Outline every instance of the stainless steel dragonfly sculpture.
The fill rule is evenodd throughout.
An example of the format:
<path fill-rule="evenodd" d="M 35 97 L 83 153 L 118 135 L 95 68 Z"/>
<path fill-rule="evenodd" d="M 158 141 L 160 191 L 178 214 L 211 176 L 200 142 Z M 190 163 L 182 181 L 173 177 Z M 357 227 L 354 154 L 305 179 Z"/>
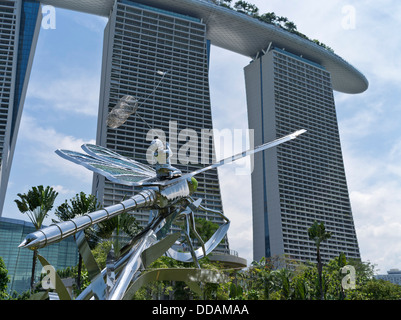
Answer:
<path fill-rule="evenodd" d="M 64 222 L 54 224 L 27 235 L 19 247 L 38 249 L 74 235 L 81 254 L 88 269 L 91 284 L 76 299 L 86 299 L 93 297 L 98 299 L 119 300 L 125 298 L 130 287 L 150 263 L 164 254 L 182 262 L 193 262 L 199 267 L 198 260 L 208 255 L 221 242 L 228 230 L 231 221 L 221 212 L 201 206 L 201 200 L 192 197 L 199 186 L 195 176 L 201 173 L 273 147 L 296 138 L 307 130 L 299 130 L 288 135 L 235 155 L 189 173 L 184 173 L 170 164 L 171 151 L 168 145 L 155 138 L 150 147 L 156 161 L 155 166 L 147 165 L 121 155 L 102 146 L 87 144 L 81 146 L 85 153 L 67 150 L 56 150 L 57 155 L 104 176 L 110 181 L 125 185 L 138 187 L 142 191 L 119 203 L 78 217 Z M 110 258 L 106 268 L 100 271 L 90 251 L 82 231 L 101 222 L 112 218 L 122 213 L 139 209 L 156 212 L 149 224 L 122 249 L 118 259 Z M 204 242 L 197 232 L 195 226 L 194 212 L 198 210 L 216 213 L 224 221 L 210 239 Z M 115 119 L 125 118 L 114 126 L 119 126 L 129 115 L 137 112 L 138 107 L 136 99 L 130 96 L 124 96 L 113 111 L 129 107 L 123 116 L 116 116 L 116 112 L 109 113 L 109 127 Z M 178 233 L 169 234 L 170 226 L 177 219 L 185 220 L 184 239 L 191 252 L 181 252 L 172 248 L 180 236 Z M 201 247 L 195 249 L 190 235 L 191 229 Z"/>

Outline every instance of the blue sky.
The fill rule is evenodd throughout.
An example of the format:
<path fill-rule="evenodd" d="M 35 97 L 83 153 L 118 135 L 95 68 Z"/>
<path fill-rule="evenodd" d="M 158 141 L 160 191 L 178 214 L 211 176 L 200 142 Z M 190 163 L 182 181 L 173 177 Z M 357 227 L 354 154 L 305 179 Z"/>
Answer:
<path fill-rule="evenodd" d="M 401 268 L 401 107 L 401 61 L 399 57 L 401 50 L 401 37 L 394 31 L 401 29 L 401 3 L 394 1 L 352 1 L 333 0 L 325 2 L 314 0 L 273 0 L 267 1 L 255 0 L 250 2 L 256 4 L 262 13 L 272 11 L 293 21 L 301 32 L 332 47 L 336 53 L 352 64 L 368 78 L 370 85 L 366 92 L 354 96 L 335 92 L 338 121 L 349 190 L 355 223 L 362 259 L 377 265 L 380 274 L 392 268 Z M 38 42 L 12 168 L 3 216 L 21 219 L 25 218 L 17 209 L 13 201 L 18 193 L 27 192 L 32 186 L 41 184 L 55 187 L 59 192 L 56 205 L 82 191 L 91 193 L 91 172 L 55 156 L 56 148 L 79 150 L 81 144 L 95 141 L 100 79 L 103 30 L 107 20 L 103 18 L 65 10 L 56 9 L 56 29 L 41 29 Z M 217 129 L 247 129 L 245 88 L 242 68 L 249 64 L 249 59 L 212 46 L 210 72 L 211 99 L 214 125 Z M 252 219 L 250 175 L 237 176 L 234 165 L 220 168 L 219 172 L 225 213 L 232 221 L 228 235 L 231 248 L 250 261 L 252 260 Z M 347 9 L 351 5 L 355 20 L 351 28 L 346 28 Z"/>

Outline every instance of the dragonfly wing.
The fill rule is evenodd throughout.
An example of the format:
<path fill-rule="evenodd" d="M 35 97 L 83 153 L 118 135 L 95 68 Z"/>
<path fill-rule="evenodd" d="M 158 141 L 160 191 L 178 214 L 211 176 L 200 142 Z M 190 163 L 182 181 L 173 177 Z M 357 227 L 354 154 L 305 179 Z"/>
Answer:
<path fill-rule="evenodd" d="M 158 180 L 154 172 L 146 172 L 142 170 L 135 170 L 132 168 L 128 168 L 121 166 L 116 163 L 110 163 L 102 159 L 94 157 L 90 155 L 68 150 L 56 150 L 57 154 L 65 159 L 81 165 L 94 172 L 101 174 L 111 181 L 117 183 L 132 186 L 156 185 Z"/>
<path fill-rule="evenodd" d="M 105 147 L 100 146 L 91 144 L 82 144 L 82 149 L 90 155 L 96 158 L 118 166 L 133 170 L 136 172 L 151 176 L 156 176 L 156 170 L 150 166 L 144 164 L 134 160 L 121 155 Z"/>
<path fill-rule="evenodd" d="M 272 141 L 266 143 L 256 147 L 252 149 L 247 150 L 232 156 L 221 160 L 211 165 L 204 168 L 198 169 L 190 174 L 195 175 L 208 170 L 222 166 L 222 165 L 230 163 L 247 156 L 276 146 L 285 142 L 292 140 L 296 138 L 307 130 L 302 129 Z"/>
<path fill-rule="evenodd" d="M 288 141 L 292 140 L 296 138 L 307 130 L 302 129 L 285 136 L 264 144 L 232 156 L 221 160 L 208 166 L 183 175 L 175 179 L 175 181 L 190 178 L 202 172 L 215 168 L 222 166 L 222 165 L 230 163 L 247 156 L 267 149 L 271 148 Z M 162 181 L 161 184 L 167 182 Z"/>

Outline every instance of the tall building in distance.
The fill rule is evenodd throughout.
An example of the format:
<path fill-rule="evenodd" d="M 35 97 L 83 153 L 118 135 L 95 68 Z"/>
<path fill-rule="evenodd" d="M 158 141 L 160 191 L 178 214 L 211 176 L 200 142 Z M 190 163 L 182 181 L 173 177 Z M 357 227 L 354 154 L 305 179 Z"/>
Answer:
<path fill-rule="evenodd" d="M 394 284 L 400 285 L 401 287 L 401 270 L 397 269 L 391 269 L 387 271 L 387 274 L 385 274 L 375 275 L 375 278 L 378 279 L 382 280 L 389 281 Z"/>
<path fill-rule="evenodd" d="M 0 1 L 0 217 L 2 210 L 8 183 L 18 131 L 32 64 L 37 41 L 41 15 L 39 13 L 40 3 L 33 0 Z"/>
<path fill-rule="evenodd" d="M 348 192 L 343 162 L 330 73 L 321 65 L 285 51 L 271 46 L 269 51 L 261 54 L 245 68 L 249 127 L 254 129 L 256 146 L 304 127 L 308 132 L 291 143 L 281 145 L 262 154 L 255 155 L 252 177 L 252 188 L 254 252 L 254 258 L 286 254 L 298 260 L 314 260 L 316 255 L 315 243 L 308 237 L 308 229 L 315 221 L 324 222 L 327 230 L 332 232 L 332 236 L 321 248 L 322 258 L 329 259 L 338 256 L 339 252 L 344 252 L 349 258 L 360 258 L 358 245 Z"/>
<path fill-rule="evenodd" d="M 252 63 L 245 67 L 245 75 L 250 129 L 255 129 L 255 144 L 263 143 L 302 128 L 309 130 L 297 140 L 256 156 L 252 182 L 254 229 L 254 259 L 277 254 L 287 254 L 301 260 L 314 259 L 312 243 L 307 239 L 307 229 L 315 220 L 323 221 L 333 236 L 323 248 L 323 258 L 329 258 L 343 251 L 349 257 L 360 257 L 345 177 L 333 94 L 333 90 L 351 94 L 363 93 L 368 87 L 368 82 L 363 74 L 335 53 L 291 32 L 220 5 L 220 1 L 204 0 L 9 0 L 0 2 L 0 139 L 1 162 L 0 211 L 3 206 L 20 119 L 36 42 L 40 27 L 40 3 L 106 17 L 109 19 L 105 29 L 98 122 L 97 143 L 140 161 L 146 161 L 146 153 L 152 138 L 150 127 L 164 133 L 162 140 L 169 142 L 175 154 L 172 163 L 184 172 L 191 171 L 212 162 L 212 137 L 201 133 L 210 131 L 212 124 L 208 77 L 210 44 L 252 58 Z M 116 129 L 106 128 L 107 114 L 123 95 L 132 95 L 139 99 L 138 116 L 132 117 L 122 126 Z M 222 211 L 222 207 L 217 170 L 211 170 L 198 176 L 199 188 L 194 196 L 203 198 L 205 206 Z M 95 174 L 93 181 L 93 192 L 108 206 L 133 193 L 133 188 L 111 183 Z M 149 212 L 138 212 L 137 217 L 142 225 L 148 222 Z M 206 218 L 219 223 L 219 218 L 211 214 Z M 193 144 L 199 145 L 195 154 L 190 154 L 194 149 Z"/>

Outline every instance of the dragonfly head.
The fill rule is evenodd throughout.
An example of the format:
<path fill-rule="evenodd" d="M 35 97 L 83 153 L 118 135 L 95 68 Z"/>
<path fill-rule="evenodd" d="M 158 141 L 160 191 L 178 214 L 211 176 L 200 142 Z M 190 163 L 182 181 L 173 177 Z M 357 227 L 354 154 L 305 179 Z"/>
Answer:
<path fill-rule="evenodd" d="M 189 178 L 188 177 L 187 181 L 190 192 L 190 196 L 191 195 L 195 192 L 196 192 L 198 185 L 198 181 L 193 177 Z"/>

